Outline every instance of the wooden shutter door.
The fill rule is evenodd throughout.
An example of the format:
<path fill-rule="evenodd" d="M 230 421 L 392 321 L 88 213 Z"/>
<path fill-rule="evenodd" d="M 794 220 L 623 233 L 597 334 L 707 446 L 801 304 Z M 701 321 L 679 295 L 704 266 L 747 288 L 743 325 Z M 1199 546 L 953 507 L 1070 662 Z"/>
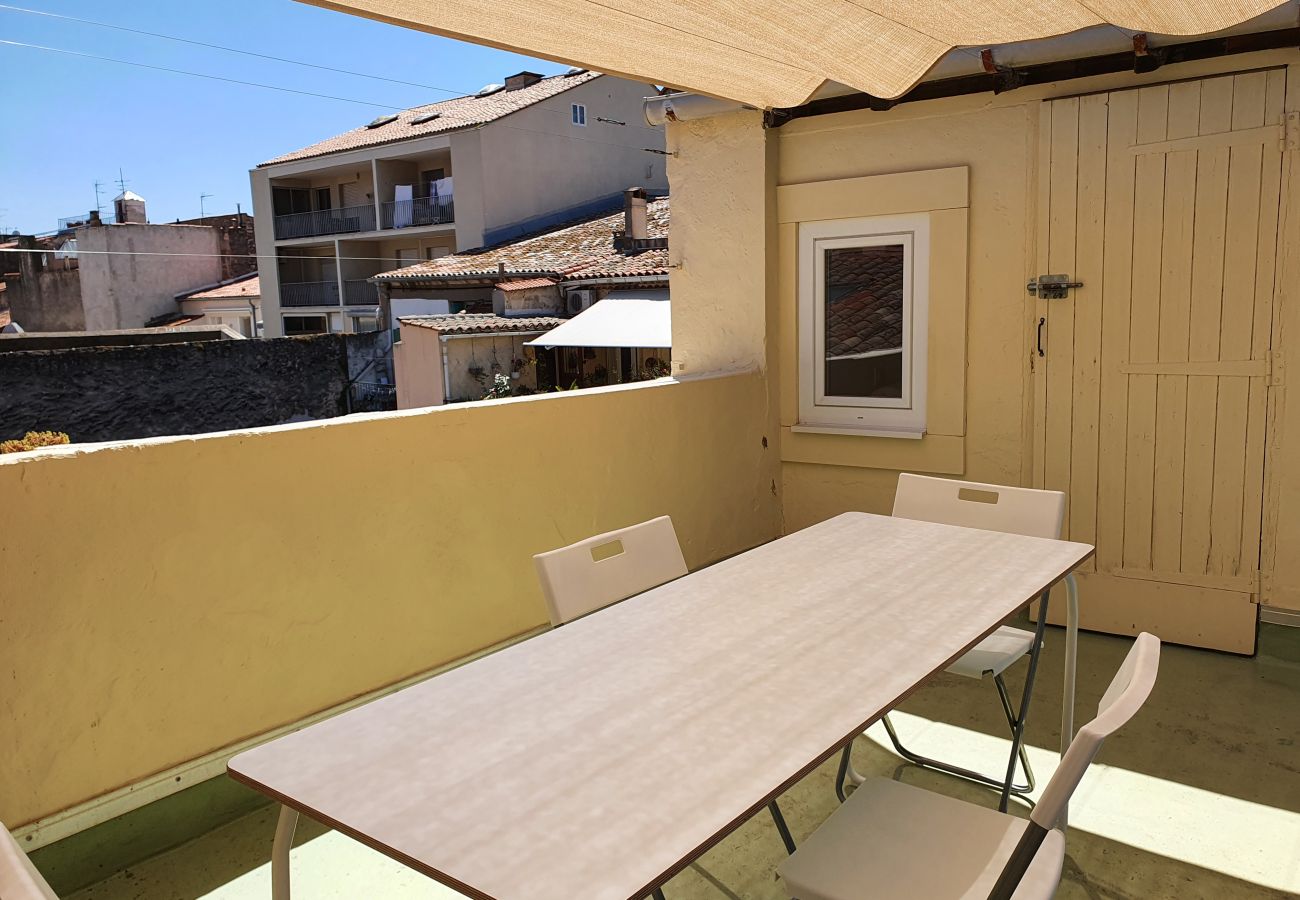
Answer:
<path fill-rule="evenodd" d="M 1064 299 L 1037 300 L 1045 355 L 1035 358 L 1035 483 L 1068 492 L 1067 536 L 1098 545 L 1097 553 L 1080 578 L 1082 624 L 1088 628 L 1127 635 L 1146 628 L 1173 642 L 1252 653 L 1258 600 L 1266 409 L 1284 129 L 1284 71 L 1267 70 L 1052 101 L 1042 105 L 1039 273 L 1066 274 L 1083 283 Z"/>

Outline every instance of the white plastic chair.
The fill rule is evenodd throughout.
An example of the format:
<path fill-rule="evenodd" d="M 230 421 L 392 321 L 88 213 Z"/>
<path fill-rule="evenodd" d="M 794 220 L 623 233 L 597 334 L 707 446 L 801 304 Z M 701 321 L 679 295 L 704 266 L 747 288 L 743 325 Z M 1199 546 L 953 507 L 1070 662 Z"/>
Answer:
<path fill-rule="evenodd" d="M 59 900 L 56 895 L 6 828 L 0 822 L 0 888 L 0 897 L 4 900 Z"/>
<path fill-rule="evenodd" d="M 662 516 L 646 522 L 592 537 L 558 549 L 535 555 L 534 560 L 552 624 L 558 626 L 622 600 L 686 575 L 688 571 L 670 516 Z"/>
<path fill-rule="evenodd" d="M 642 523 L 592 537 L 558 549 L 535 555 L 534 560 L 552 624 L 557 627 L 625 599 L 686 575 L 688 570 L 670 518 L 663 516 Z M 795 852 L 795 845 L 776 800 L 769 803 L 769 810 L 788 853 Z M 662 889 L 655 889 L 653 897 L 663 900 Z"/>
<path fill-rule="evenodd" d="M 1022 740 L 1043 637 L 1047 597 L 1044 592 L 1036 633 L 1003 625 L 947 668 L 947 672 L 977 679 L 991 674 L 1012 735 L 1012 746 L 1005 778 L 995 778 L 966 768 L 920 755 L 904 747 L 888 714 L 881 719 L 897 752 L 908 761 L 999 789 L 1002 793 L 999 809 L 1005 812 L 1011 794 L 1025 795 L 1035 788 L 1035 778 Z M 1054 539 L 1060 536 L 1066 496 L 1059 492 L 953 480 L 903 473 L 899 477 L 892 515 L 897 517 Z M 1019 708 L 1013 710 L 1002 673 L 1026 654 L 1031 658 Z M 845 778 L 860 785 L 862 777 L 852 769 L 849 759 L 852 744 L 846 746 L 835 788 L 843 801 Z M 1026 775 L 1024 784 L 1014 782 L 1017 757 Z"/>
<path fill-rule="evenodd" d="M 1098 716 L 1080 729 L 1027 820 L 883 778 L 867 779 L 779 870 L 790 896 L 799 900 L 911 900 L 1050 900 L 1058 886 L 1064 861 L 1065 838 L 1058 826 L 1068 801 L 1106 737 L 1130 720 L 1148 698 L 1157 676 L 1160 642 L 1153 634 L 1141 633 L 1099 704 Z"/>

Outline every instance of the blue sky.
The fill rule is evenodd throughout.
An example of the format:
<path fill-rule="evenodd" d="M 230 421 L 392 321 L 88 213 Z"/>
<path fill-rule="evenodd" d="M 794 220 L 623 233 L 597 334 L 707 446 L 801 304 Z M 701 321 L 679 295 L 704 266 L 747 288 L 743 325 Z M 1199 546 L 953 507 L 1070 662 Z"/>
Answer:
<path fill-rule="evenodd" d="M 82 214 L 95 206 L 94 181 L 103 181 L 102 203 L 110 210 L 120 166 L 131 189 L 146 198 L 152 222 L 198 217 L 203 192 L 208 213 L 251 211 L 247 171 L 257 163 L 359 125 L 385 112 L 383 108 L 298 95 L 0 44 L 4 123 L 0 131 L 0 230 L 40 233 L 54 229 L 58 218 Z M 135 0 L 112 3 L 93 0 L 0 0 L 4 3 L 469 93 L 524 68 L 547 74 L 563 71 L 563 66 L 385 25 L 287 0 Z M 0 9 L 0 38 L 377 103 L 402 108 L 448 98 L 444 92 L 333 73 L 71 22 Z"/>

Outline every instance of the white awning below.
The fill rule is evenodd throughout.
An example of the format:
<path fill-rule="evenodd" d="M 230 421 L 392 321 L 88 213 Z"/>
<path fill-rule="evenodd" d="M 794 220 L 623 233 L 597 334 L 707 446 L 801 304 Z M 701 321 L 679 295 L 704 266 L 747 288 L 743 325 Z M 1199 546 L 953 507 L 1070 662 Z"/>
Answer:
<path fill-rule="evenodd" d="M 647 290 L 643 291 L 614 291 L 583 312 L 541 336 L 525 343 L 536 347 L 645 348 L 671 348 L 671 327 L 670 304 L 667 290 Z"/>

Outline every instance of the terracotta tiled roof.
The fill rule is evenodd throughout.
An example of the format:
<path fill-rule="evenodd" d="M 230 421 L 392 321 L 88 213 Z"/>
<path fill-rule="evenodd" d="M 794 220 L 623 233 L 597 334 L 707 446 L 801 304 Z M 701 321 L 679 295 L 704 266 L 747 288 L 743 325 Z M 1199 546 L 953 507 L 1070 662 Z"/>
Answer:
<path fill-rule="evenodd" d="M 218 284 L 199 289 L 195 291 L 176 295 L 176 300 L 204 300 L 261 297 L 259 273 L 253 272 L 226 281 Z"/>
<path fill-rule="evenodd" d="M 600 73 L 584 71 L 578 74 L 547 77 L 530 86 L 510 91 L 502 90 L 485 97 L 469 96 L 454 98 L 401 111 L 394 121 L 373 128 L 363 126 L 262 163 L 263 166 L 315 157 L 337 152 L 393 143 L 486 124 L 600 77 Z"/>
<path fill-rule="evenodd" d="M 557 283 L 555 279 L 549 278 L 533 278 L 508 281 L 498 283 L 495 287 L 506 292 L 518 291 L 539 288 L 552 287 Z"/>
<path fill-rule="evenodd" d="M 408 281 L 497 276 L 502 273 L 519 276 L 548 276 L 561 280 L 576 280 L 604 276 L 667 275 L 668 253 L 666 249 L 645 250 L 628 256 L 613 248 L 613 233 L 624 228 L 624 215 L 620 207 L 618 212 L 608 213 L 528 238 L 519 239 L 489 248 L 445 256 L 381 274 L 375 280 L 397 283 Z M 663 198 L 647 203 L 647 233 L 649 238 L 667 238 L 670 218 L 669 199 Z"/>
<path fill-rule="evenodd" d="M 492 314 L 462 313 L 453 314 L 408 316 L 399 317 L 399 323 L 429 329 L 444 333 L 525 333 L 549 331 L 566 320 L 550 316 L 499 316 Z"/>
<path fill-rule="evenodd" d="M 828 281 L 828 304 L 826 324 L 826 356 L 830 358 L 902 347 L 903 252 L 901 246 L 875 246 L 832 251 Z"/>

